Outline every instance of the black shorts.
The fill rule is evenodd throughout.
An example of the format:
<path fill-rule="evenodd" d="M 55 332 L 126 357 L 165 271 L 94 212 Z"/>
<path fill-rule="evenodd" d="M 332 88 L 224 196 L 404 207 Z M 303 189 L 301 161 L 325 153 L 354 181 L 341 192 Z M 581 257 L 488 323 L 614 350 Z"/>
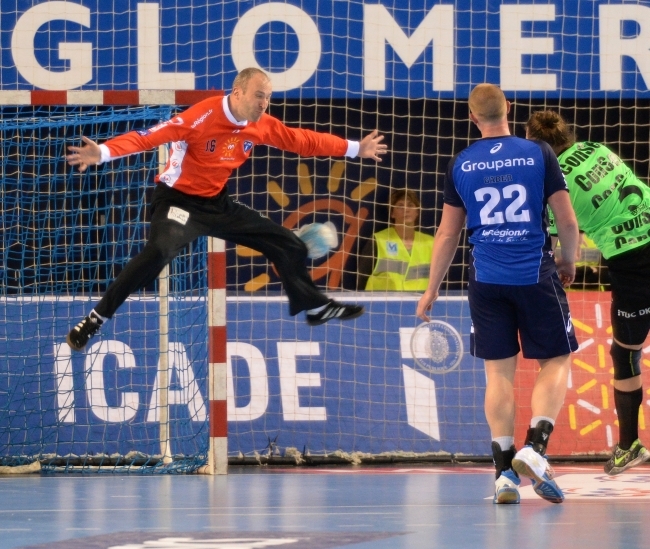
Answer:
<path fill-rule="evenodd" d="M 274 222 L 252 209 L 230 198 L 226 189 L 217 195 L 210 198 L 188 195 L 159 183 L 152 196 L 150 233 L 148 241 L 143 250 L 127 264 L 110 286 L 95 309 L 97 313 L 110 318 L 131 293 L 153 282 L 163 267 L 191 242 L 201 236 L 212 236 L 259 251 L 275 266 L 289 300 L 289 311 L 291 315 L 327 304 L 330 300 L 314 283 L 306 267 L 307 247 L 292 231 Z"/>
<path fill-rule="evenodd" d="M 611 322 L 614 338 L 621 343 L 629 345 L 638 345 L 643 344 L 650 330 L 650 244 L 611 258 L 607 261 L 610 278 L 612 295 L 611 314 Z"/>
<path fill-rule="evenodd" d="M 525 358 L 544 360 L 568 354 L 578 348 L 568 306 L 567 298 L 556 273 L 533 285 L 503 285 L 483 283 L 471 280 L 469 284 L 469 298 L 470 312 L 473 326 L 470 336 L 470 353 L 475 357 L 490 360 L 499 360 L 517 355 L 521 349 Z"/>

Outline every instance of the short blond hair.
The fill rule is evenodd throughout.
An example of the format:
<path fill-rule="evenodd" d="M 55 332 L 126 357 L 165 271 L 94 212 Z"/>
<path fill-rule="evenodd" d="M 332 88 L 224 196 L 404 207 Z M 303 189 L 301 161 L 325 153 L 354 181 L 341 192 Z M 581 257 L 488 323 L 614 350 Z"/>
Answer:
<path fill-rule="evenodd" d="M 471 92 L 469 98 L 469 105 L 470 111 L 482 122 L 492 123 L 499 122 L 507 116 L 507 102 L 502 90 L 498 86 L 491 84 L 479 84 Z"/>
<path fill-rule="evenodd" d="M 245 92 L 248 84 L 253 77 L 257 75 L 261 75 L 268 81 L 270 80 L 269 76 L 263 71 L 255 67 L 248 67 L 239 72 L 235 78 L 233 82 L 233 89 L 238 88 Z"/>

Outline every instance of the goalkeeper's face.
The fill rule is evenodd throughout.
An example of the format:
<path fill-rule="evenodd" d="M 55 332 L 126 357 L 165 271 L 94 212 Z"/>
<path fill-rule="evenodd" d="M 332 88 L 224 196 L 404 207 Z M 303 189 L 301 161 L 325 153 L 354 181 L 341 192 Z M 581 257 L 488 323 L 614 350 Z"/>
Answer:
<path fill-rule="evenodd" d="M 239 89 L 236 95 L 236 108 L 237 112 L 235 114 L 237 118 L 241 120 L 245 119 L 251 122 L 257 122 L 268 107 L 272 90 L 272 86 L 270 81 L 262 75 L 255 75 L 248 82 L 245 89 Z"/>

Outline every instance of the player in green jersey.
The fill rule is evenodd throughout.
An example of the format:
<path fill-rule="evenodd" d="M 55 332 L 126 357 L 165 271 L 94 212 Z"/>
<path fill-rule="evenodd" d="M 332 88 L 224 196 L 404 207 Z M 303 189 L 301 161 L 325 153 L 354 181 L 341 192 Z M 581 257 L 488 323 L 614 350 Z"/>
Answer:
<path fill-rule="evenodd" d="M 605 473 L 615 475 L 649 459 L 650 453 L 638 440 L 638 418 L 643 395 L 640 364 L 643 344 L 650 330 L 650 214 L 650 188 L 638 178 L 620 158 L 603 144 L 594 142 L 576 142 L 573 133 L 565 121 L 557 112 L 547 110 L 533 113 L 526 125 L 526 134 L 529 139 L 543 140 L 549 144 L 557 155 L 568 186 L 571 200 L 581 230 L 594 242 L 605 258 L 609 269 L 612 295 L 611 320 L 613 339 L 610 351 L 614 367 L 614 395 L 619 424 L 619 441 L 605 467 Z"/>

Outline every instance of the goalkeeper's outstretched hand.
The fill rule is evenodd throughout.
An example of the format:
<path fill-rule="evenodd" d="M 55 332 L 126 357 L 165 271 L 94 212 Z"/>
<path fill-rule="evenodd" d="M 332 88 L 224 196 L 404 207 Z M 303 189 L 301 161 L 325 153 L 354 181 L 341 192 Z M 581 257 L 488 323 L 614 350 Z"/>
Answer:
<path fill-rule="evenodd" d="M 72 166 L 78 166 L 80 172 L 85 171 L 90 166 L 99 163 L 101 159 L 101 151 L 98 144 L 85 136 L 82 136 L 82 140 L 85 144 L 81 146 L 69 146 L 67 150 L 71 152 L 65 157 L 68 164 Z"/>
<path fill-rule="evenodd" d="M 358 156 L 361 158 L 372 158 L 378 161 L 381 161 L 380 155 L 383 155 L 387 153 L 387 145 L 380 142 L 384 139 L 383 135 L 379 135 L 377 130 L 374 130 L 360 141 L 359 151 Z"/>

